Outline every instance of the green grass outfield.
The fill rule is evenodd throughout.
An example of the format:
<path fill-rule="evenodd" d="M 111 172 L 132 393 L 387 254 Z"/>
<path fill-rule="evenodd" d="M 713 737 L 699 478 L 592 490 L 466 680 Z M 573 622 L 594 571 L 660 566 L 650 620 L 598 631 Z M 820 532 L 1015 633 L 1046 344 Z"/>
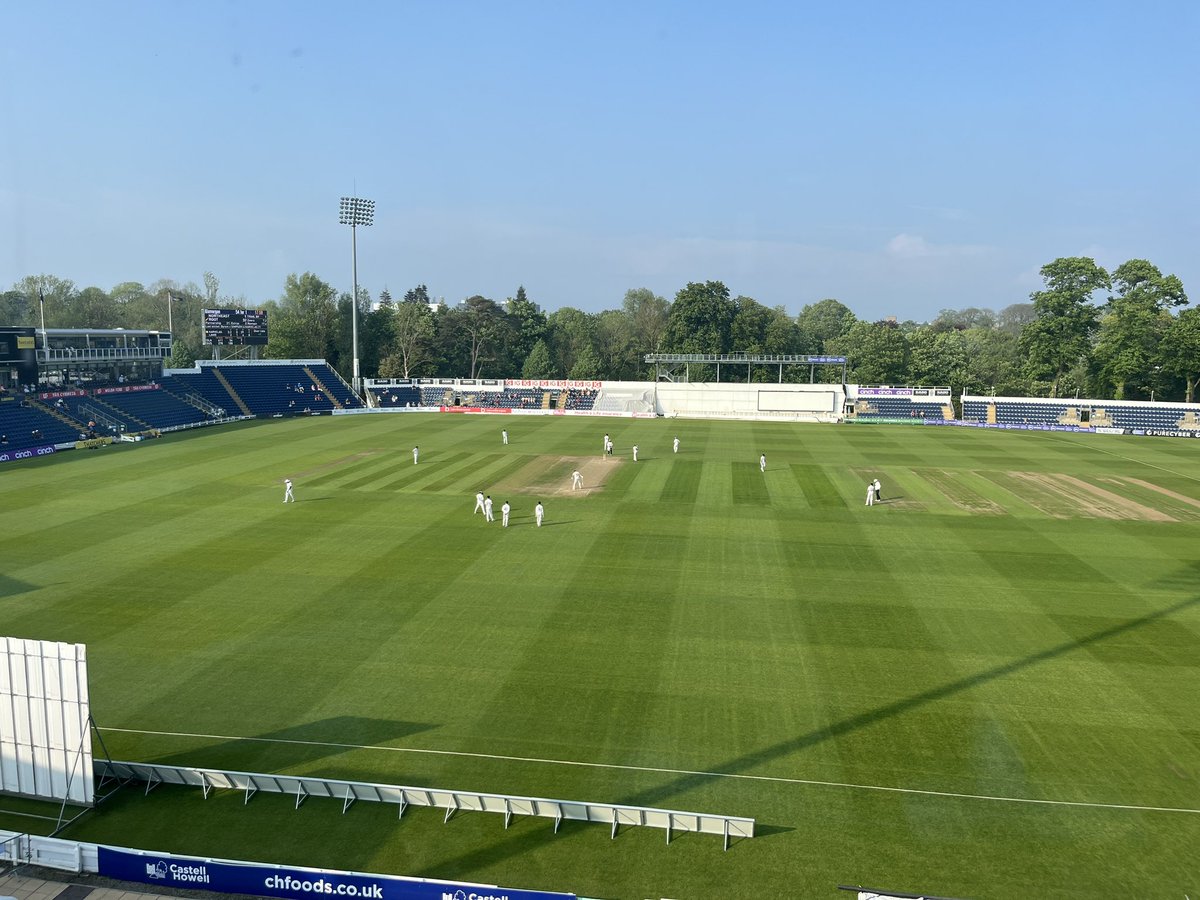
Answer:
<path fill-rule="evenodd" d="M 303 419 L 212 429 L 141 445 L 5 466 L 0 471 L 0 634 L 87 643 L 94 715 L 115 758 L 661 807 L 755 817 L 760 835 L 722 852 L 720 838 L 626 827 L 613 842 L 606 826 L 522 818 L 506 831 L 499 815 L 413 810 L 397 821 L 395 807 L 310 800 L 297 812 L 287 797 L 160 789 L 126 790 L 63 836 L 183 853 L 566 890 L 601 898 L 833 897 L 840 882 L 967 897 L 1200 897 L 1200 441 L 917 427 L 868 427 L 568 418 L 401 415 Z M 477 487 L 515 505 L 509 530 L 471 513 Z M 564 496 L 576 458 L 608 476 L 602 489 Z M 0 814 L 0 828 L 42 830 L 44 821 Z M 886 502 L 865 508 L 865 482 L 878 475 Z M 604 430 L 616 441 L 617 460 L 599 459 Z M 532 526 L 535 500 L 546 502 L 548 527 Z M 284 476 L 295 479 L 297 504 L 282 504 Z"/>

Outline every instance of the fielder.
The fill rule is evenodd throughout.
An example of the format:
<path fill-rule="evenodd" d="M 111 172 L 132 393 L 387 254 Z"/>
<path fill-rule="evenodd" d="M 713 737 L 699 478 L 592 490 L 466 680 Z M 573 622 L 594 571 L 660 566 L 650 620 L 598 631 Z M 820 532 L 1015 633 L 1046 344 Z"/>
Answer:
<path fill-rule="evenodd" d="M 673 440 L 673 452 L 677 454 L 679 452 L 680 440 L 676 435 Z"/>
<path fill-rule="evenodd" d="M 583 481 L 581 473 L 577 470 L 575 470 L 572 475 L 572 490 L 579 490 L 583 489 Z"/>
<path fill-rule="evenodd" d="M 481 512 L 484 512 L 486 518 L 485 497 L 482 491 L 476 493 L 476 500 L 475 507 L 473 514 Z"/>
<path fill-rule="evenodd" d="M 638 459 L 638 449 L 639 451 L 638 445 L 632 445 L 632 454 L 633 462 L 636 462 Z"/>
<path fill-rule="evenodd" d="M 507 429 L 502 429 L 502 442 L 506 447 L 509 443 L 509 437 Z"/>
<path fill-rule="evenodd" d="M 867 487 L 866 502 L 866 506 L 874 505 L 875 501 L 875 496 L 874 485 L 872 482 L 868 482 Z"/>
<path fill-rule="evenodd" d="M 760 467 L 760 472 L 765 473 L 766 469 L 766 459 L 765 454 L 760 454 L 760 461 L 759 459 Z"/>
<path fill-rule="evenodd" d="M 295 503 L 295 499 L 293 493 L 293 483 L 289 477 L 284 483 L 285 485 L 285 496 L 283 502 L 286 503 L 290 501 Z"/>
<path fill-rule="evenodd" d="M 494 522 L 493 506 L 493 502 L 489 494 L 484 501 L 484 506 L 485 522 Z"/>
<path fill-rule="evenodd" d="M 418 464 L 419 454 L 419 447 L 415 445 L 412 451 L 414 465 Z"/>
<path fill-rule="evenodd" d="M 537 527 L 542 527 L 544 516 L 544 508 L 540 500 L 535 507 L 535 518 Z"/>
<path fill-rule="evenodd" d="M 508 501 L 505 501 L 501 508 L 502 514 L 502 527 L 508 527 L 511 511 L 511 507 Z"/>

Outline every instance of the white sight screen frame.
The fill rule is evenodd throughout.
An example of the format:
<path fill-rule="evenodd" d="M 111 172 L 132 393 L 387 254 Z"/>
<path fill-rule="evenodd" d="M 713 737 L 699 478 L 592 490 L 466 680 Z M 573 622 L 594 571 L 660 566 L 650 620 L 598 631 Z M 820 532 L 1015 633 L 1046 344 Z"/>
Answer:
<path fill-rule="evenodd" d="M 86 645 L 0 637 L 0 791 L 23 796 L 89 805 L 95 801 L 86 651 Z"/>

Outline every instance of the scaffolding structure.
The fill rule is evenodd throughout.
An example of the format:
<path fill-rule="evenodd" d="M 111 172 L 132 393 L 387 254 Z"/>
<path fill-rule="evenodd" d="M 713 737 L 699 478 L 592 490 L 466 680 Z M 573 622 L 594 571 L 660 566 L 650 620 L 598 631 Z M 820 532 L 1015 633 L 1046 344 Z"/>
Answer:
<path fill-rule="evenodd" d="M 815 383 L 815 370 L 818 365 L 841 365 L 841 383 L 845 383 L 847 374 L 847 357 L 841 356 L 791 354 L 766 354 L 743 352 L 735 352 L 727 354 L 687 354 L 655 353 L 645 354 L 644 361 L 655 366 L 655 381 L 690 382 L 690 364 L 715 365 L 717 370 L 716 381 L 720 382 L 720 366 L 746 367 L 746 383 L 750 383 L 752 367 L 758 365 L 774 366 L 778 368 L 778 382 L 783 383 L 783 367 L 808 366 L 810 370 L 810 383 Z M 684 369 L 680 378 L 680 366 Z"/>

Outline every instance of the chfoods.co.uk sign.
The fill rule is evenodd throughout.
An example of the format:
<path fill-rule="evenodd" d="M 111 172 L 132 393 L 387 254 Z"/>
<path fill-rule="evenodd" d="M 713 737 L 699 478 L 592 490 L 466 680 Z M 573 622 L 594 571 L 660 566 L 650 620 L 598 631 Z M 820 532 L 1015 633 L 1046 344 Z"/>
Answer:
<path fill-rule="evenodd" d="M 365 875 L 319 870 L 290 868 L 248 863 L 218 862 L 198 858 L 114 849 L 102 846 L 98 848 L 98 874 L 116 879 L 176 887 L 304 900 L 320 897 L 358 898 L 362 900 L 576 900 L 575 894 L 510 889 L 490 886 L 428 881 L 379 875 Z"/>

